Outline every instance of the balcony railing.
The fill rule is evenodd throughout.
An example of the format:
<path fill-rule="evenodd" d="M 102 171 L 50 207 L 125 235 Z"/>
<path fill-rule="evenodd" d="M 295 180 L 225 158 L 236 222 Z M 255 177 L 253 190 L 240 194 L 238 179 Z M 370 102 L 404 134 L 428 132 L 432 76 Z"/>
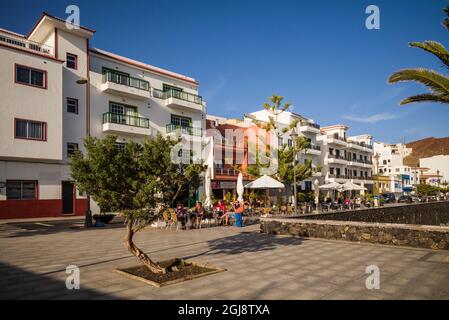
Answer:
<path fill-rule="evenodd" d="M 363 147 L 370 148 L 368 149 L 373 149 L 373 146 L 368 144 L 366 144 L 362 142 L 352 141 L 348 141 L 348 143 L 357 145 Z"/>
<path fill-rule="evenodd" d="M 359 163 L 372 165 L 374 163 L 370 160 L 358 159 L 357 159 L 351 158 L 353 159 L 348 159 L 348 161 L 355 162 Z"/>
<path fill-rule="evenodd" d="M 150 89 L 150 85 L 148 81 L 143 80 L 136 78 L 117 72 L 113 70 L 103 70 L 103 82 L 111 82 L 123 85 L 130 87 L 133 87 L 142 90 L 149 91 Z"/>
<path fill-rule="evenodd" d="M 321 151 L 321 147 L 318 145 L 311 144 L 306 148 L 309 149 L 314 150 Z"/>
<path fill-rule="evenodd" d="M 320 129 L 320 125 L 318 125 L 318 124 L 305 121 L 302 121 L 301 124 L 303 126 L 308 126 L 318 129 Z"/>
<path fill-rule="evenodd" d="M 329 153 L 328 158 L 338 159 L 347 161 L 349 160 L 342 155 L 330 154 Z"/>
<path fill-rule="evenodd" d="M 202 135 L 202 129 L 200 128 L 190 127 L 186 126 L 182 126 L 174 124 L 167 124 L 166 127 L 166 133 L 179 132 L 182 134 L 190 135 L 195 136 L 201 137 Z"/>
<path fill-rule="evenodd" d="M 13 46 L 18 47 L 45 54 L 54 56 L 54 47 L 44 44 L 35 42 L 3 31 L 0 31 L 0 42 L 3 42 Z"/>
<path fill-rule="evenodd" d="M 136 116 L 118 114 L 109 112 L 103 114 L 103 124 L 106 123 L 111 123 L 131 126 L 145 128 L 149 128 L 149 119 Z"/>
<path fill-rule="evenodd" d="M 214 168 L 215 174 L 215 175 L 230 176 L 237 176 L 239 175 L 239 171 L 236 170 L 231 168 L 216 168 L 218 167 Z"/>
<path fill-rule="evenodd" d="M 335 178 L 342 179 L 346 179 L 349 178 L 345 175 L 341 174 L 329 174 L 329 178 Z"/>
<path fill-rule="evenodd" d="M 183 91 L 170 89 L 171 90 L 164 91 L 157 89 L 153 88 L 153 97 L 161 99 L 164 99 L 173 98 L 190 102 L 201 105 L 203 101 L 201 96 L 189 93 Z"/>

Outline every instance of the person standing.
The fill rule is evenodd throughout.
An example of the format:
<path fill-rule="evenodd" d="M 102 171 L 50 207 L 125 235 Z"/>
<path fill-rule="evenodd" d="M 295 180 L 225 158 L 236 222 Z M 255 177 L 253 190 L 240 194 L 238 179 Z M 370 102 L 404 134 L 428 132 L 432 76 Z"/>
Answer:
<path fill-rule="evenodd" d="M 236 224 L 237 227 L 243 227 L 243 217 L 244 205 L 242 202 L 238 201 L 236 201 L 233 205 L 234 210 L 235 214 Z"/>

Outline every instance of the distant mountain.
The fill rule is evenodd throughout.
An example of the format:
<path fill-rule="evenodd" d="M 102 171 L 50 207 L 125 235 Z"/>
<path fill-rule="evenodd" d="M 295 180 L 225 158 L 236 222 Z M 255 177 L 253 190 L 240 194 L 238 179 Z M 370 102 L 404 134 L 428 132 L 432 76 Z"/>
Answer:
<path fill-rule="evenodd" d="M 424 139 L 411 142 L 406 144 L 407 148 L 412 148 L 412 154 L 404 159 L 404 164 L 410 166 L 415 167 L 419 167 L 419 158 L 424 158 L 431 157 L 437 155 L 449 155 L 449 137 L 439 138 L 430 137 Z"/>

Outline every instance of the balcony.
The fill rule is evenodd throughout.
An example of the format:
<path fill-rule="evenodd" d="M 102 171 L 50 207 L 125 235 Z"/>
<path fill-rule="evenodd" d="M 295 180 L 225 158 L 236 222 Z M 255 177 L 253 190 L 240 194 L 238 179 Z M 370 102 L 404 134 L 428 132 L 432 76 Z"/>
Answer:
<path fill-rule="evenodd" d="M 352 166 L 356 166 L 360 167 L 367 168 L 371 167 L 373 164 L 374 163 L 370 160 L 358 159 L 353 159 L 355 158 L 347 160 L 350 162 L 348 164 Z"/>
<path fill-rule="evenodd" d="M 342 174 L 331 174 L 329 173 L 326 180 L 330 180 L 332 182 L 336 182 L 343 183 L 347 181 L 348 179 L 348 177 L 346 175 Z"/>
<path fill-rule="evenodd" d="M 321 147 L 319 145 L 315 145 L 311 144 L 307 147 L 306 152 L 306 154 L 319 155 L 321 155 Z"/>
<path fill-rule="evenodd" d="M 328 157 L 327 162 L 330 163 L 343 164 L 347 164 L 348 162 L 348 161 L 345 157 L 341 155 L 329 154 Z"/>
<path fill-rule="evenodd" d="M 108 93 L 116 94 L 127 97 L 137 99 L 146 99 L 150 98 L 150 87 L 149 82 L 120 73 L 113 70 L 103 70 L 103 83 L 101 86 L 101 91 Z"/>
<path fill-rule="evenodd" d="M 199 111 L 204 112 L 204 102 L 201 96 L 193 94 L 178 90 L 173 90 L 173 89 L 165 91 L 159 90 L 153 88 L 152 93 L 153 91 L 153 97 L 164 100 L 164 105 L 169 108 L 186 109 L 190 109 L 194 111 Z"/>
<path fill-rule="evenodd" d="M 327 143 L 329 144 L 333 144 L 343 146 L 347 146 L 346 138 L 338 136 L 332 135 L 331 136 L 327 136 Z"/>
<path fill-rule="evenodd" d="M 348 141 L 348 147 L 354 149 L 356 149 L 362 151 L 369 152 L 373 152 L 373 147 L 374 146 L 363 143 L 355 141 Z"/>
<path fill-rule="evenodd" d="M 232 168 L 219 168 L 215 167 L 214 170 L 215 177 L 216 176 L 223 176 L 236 177 L 238 176 L 240 172 Z"/>
<path fill-rule="evenodd" d="M 318 134 L 320 134 L 320 126 L 317 124 L 309 122 L 302 121 L 300 124 L 299 131 L 302 132 L 308 132 Z"/>
<path fill-rule="evenodd" d="M 16 48 L 23 49 L 34 53 L 38 53 L 54 57 L 55 53 L 54 47 L 44 44 L 28 40 L 27 39 L 4 31 L 0 31 L 0 42 Z"/>
<path fill-rule="evenodd" d="M 125 134 L 140 135 L 144 136 L 151 135 L 151 130 L 149 124 L 149 119 L 136 116 L 125 115 L 108 112 L 103 114 L 103 133 L 112 133 Z"/>
<path fill-rule="evenodd" d="M 166 127 L 166 132 L 167 134 L 178 135 L 185 135 L 198 137 L 202 137 L 202 128 L 198 128 L 185 126 L 182 126 L 174 124 L 167 124 Z"/>

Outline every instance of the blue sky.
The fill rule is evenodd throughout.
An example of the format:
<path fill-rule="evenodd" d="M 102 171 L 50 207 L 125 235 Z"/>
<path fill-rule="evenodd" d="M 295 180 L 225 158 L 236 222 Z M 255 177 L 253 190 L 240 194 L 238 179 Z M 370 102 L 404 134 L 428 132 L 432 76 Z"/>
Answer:
<path fill-rule="evenodd" d="M 271 94 L 279 94 L 294 105 L 294 111 L 314 119 L 322 125 L 344 123 L 350 126 L 350 134 L 372 133 L 377 141 L 395 142 L 410 141 L 430 136 L 440 137 L 449 136 L 449 107 L 438 104 L 418 104 L 400 107 L 397 102 L 410 95 L 425 92 L 426 88 L 410 83 L 387 85 L 387 78 L 394 71 L 408 67 L 426 67 L 448 73 L 430 54 L 408 47 L 408 41 L 437 40 L 449 46 L 449 34 L 441 25 L 444 15 L 442 10 L 448 1 L 432 0 L 401 0 L 387 1 L 339 0 L 293 1 L 233 0 L 105 1 L 18 1 L 5 2 L 0 13 L 0 26 L 21 33 L 28 33 L 43 11 L 65 18 L 66 5 L 77 4 L 81 11 L 81 24 L 98 30 L 91 42 L 92 46 L 100 48 L 196 78 L 201 83 L 200 92 L 207 100 L 209 113 L 229 117 L 241 117 L 242 113 L 257 111 Z M 381 30 L 366 30 L 365 25 L 365 7 L 373 3 L 380 8 Z"/>

